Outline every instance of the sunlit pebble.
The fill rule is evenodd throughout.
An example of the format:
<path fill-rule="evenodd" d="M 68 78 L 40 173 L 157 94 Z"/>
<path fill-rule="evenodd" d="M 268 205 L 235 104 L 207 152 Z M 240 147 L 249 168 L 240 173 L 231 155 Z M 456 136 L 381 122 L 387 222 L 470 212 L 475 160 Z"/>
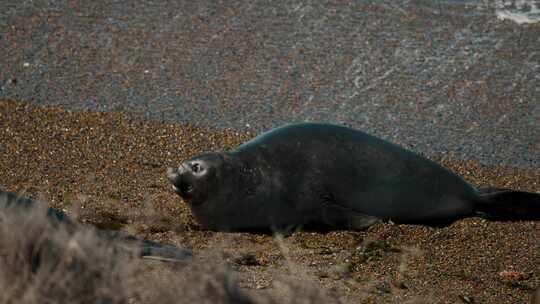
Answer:
<path fill-rule="evenodd" d="M 499 274 L 499 276 L 509 279 L 516 280 L 526 280 L 528 277 L 528 275 L 522 272 L 516 271 L 501 271 Z"/>

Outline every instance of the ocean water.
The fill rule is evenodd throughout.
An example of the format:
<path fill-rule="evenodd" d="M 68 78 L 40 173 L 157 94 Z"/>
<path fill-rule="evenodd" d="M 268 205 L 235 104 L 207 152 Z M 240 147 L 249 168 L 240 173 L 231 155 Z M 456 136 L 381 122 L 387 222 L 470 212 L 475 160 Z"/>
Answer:
<path fill-rule="evenodd" d="M 328 1 L 273 1 L 253 0 L 240 3 L 207 1 L 93 1 L 79 2 L 51 1 L 1 1 L 0 9 L 0 98 L 30 101 L 39 105 L 61 106 L 71 110 L 120 111 L 150 119 L 193 124 L 211 128 L 231 128 L 260 132 L 290 122 L 319 121 L 346 125 L 363 130 L 428 155 L 449 154 L 490 164 L 500 164 L 540 169 L 540 26 L 539 1 Z"/>

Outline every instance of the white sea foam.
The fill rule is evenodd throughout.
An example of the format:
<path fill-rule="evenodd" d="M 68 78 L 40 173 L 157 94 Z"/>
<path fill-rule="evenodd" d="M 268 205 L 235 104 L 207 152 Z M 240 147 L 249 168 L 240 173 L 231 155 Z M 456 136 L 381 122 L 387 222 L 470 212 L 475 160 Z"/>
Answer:
<path fill-rule="evenodd" d="M 498 19 L 505 20 L 510 20 L 515 22 L 519 24 L 528 24 L 533 23 L 540 22 L 540 16 L 539 1 L 523 0 L 516 0 L 512 1 L 495 1 L 495 12 Z"/>

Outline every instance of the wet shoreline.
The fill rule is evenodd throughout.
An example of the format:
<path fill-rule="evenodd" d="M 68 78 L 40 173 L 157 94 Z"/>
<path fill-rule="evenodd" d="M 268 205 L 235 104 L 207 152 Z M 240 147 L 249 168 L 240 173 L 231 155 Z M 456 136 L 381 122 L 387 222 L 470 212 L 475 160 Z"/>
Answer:
<path fill-rule="evenodd" d="M 50 4 L 7 1 L 0 5 L 0 46 L 4 51 L 0 53 L 0 98 L 31 101 L 39 105 L 57 105 L 73 110 L 120 111 L 159 121 L 189 123 L 205 128 L 230 128 L 257 133 L 287 123 L 303 121 L 319 121 L 349 125 L 427 154 L 445 151 L 462 159 L 473 159 L 486 164 L 503 164 L 528 168 L 540 168 L 540 128 L 537 123 L 540 111 L 538 77 L 540 23 L 518 23 L 498 16 L 497 12 L 511 13 L 512 8 L 496 1 L 489 7 L 482 1 L 446 1 L 373 3 L 369 1 L 348 1 L 320 4 L 297 1 L 271 4 L 263 1 L 249 1 L 244 4 L 176 1 L 155 2 L 133 1 L 128 5 L 107 1 L 80 3 L 59 1 Z"/>

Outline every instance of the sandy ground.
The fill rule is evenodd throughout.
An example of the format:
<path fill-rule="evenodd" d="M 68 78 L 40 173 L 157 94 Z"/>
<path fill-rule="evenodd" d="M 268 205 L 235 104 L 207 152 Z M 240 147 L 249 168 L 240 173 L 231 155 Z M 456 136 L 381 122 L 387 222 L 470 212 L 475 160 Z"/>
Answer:
<path fill-rule="evenodd" d="M 171 190 L 165 176 L 166 166 L 172 166 L 192 155 L 205 151 L 229 149 L 255 135 L 229 130 L 215 131 L 177 124 L 167 124 L 134 119 L 119 113 L 69 112 L 60 108 L 41 108 L 22 102 L 2 100 L 0 104 L 0 187 L 48 202 L 54 207 L 64 210 L 80 221 L 107 228 L 122 229 L 153 240 L 167 241 L 193 249 L 196 255 L 203 256 L 211 252 L 216 253 L 235 269 L 240 285 L 250 293 L 280 292 L 278 278 L 291 274 L 300 282 L 318 288 L 333 298 L 355 303 L 423 303 L 525 303 L 533 289 L 540 285 L 540 222 L 491 222 L 477 218 L 461 220 L 446 228 L 434 228 L 406 225 L 378 224 L 363 232 L 334 231 L 326 233 L 298 232 L 282 239 L 267 235 L 240 233 L 220 233 L 201 230 L 193 219 L 188 208 Z M 535 191 L 539 189 L 540 171 L 497 166 L 487 167 L 475 162 L 433 157 L 477 186 L 493 186 Z M 515 271 L 518 275 L 513 278 L 501 275 L 501 271 Z"/>

